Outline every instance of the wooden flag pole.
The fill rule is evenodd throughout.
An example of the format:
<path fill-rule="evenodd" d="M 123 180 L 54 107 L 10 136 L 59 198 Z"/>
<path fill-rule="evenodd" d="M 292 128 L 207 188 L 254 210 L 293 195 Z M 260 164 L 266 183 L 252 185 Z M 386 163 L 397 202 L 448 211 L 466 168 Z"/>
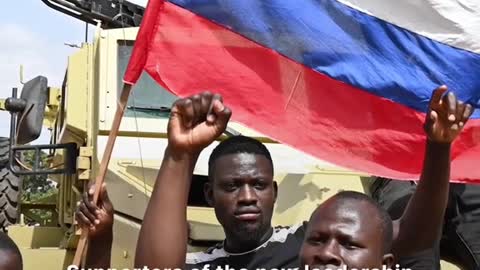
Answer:
<path fill-rule="evenodd" d="M 116 111 L 104 153 L 100 166 L 98 175 L 97 176 L 95 182 L 94 204 L 96 205 L 98 201 L 100 190 L 105 178 L 111 156 L 114 146 L 116 138 L 118 134 L 121 122 L 128 100 L 132 87 L 132 85 L 124 84 L 120 98 Z M 73 262 L 74 266 L 80 267 L 81 262 L 88 238 L 88 229 L 82 229 L 82 233 L 77 247 Z"/>

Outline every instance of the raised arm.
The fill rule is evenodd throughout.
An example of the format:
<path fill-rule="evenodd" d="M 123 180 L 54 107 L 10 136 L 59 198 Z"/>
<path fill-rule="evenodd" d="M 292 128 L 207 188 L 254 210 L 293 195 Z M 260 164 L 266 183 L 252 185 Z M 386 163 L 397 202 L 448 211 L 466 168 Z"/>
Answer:
<path fill-rule="evenodd" d="M 440 235 L 443 224 L 445 210 L 447 205 L 449 188 L 451 153 L 451 144 L 459 134 L 473 112 L 472 107 L 457 100 L 455 95 L 451 92 L 447 92 L 447 86 L 442 86 L 434 91 L 430 103 L 425 123 L 425 131 L 427 135 L 424 163 L 421 177 L 414 194 L 408 204 L 402 217 L 394 222 L 394 234 L 393 253 L 397 258 L 432 247 L 435 241 Z"/>
<path fill-rule="evenodd" d="M 113 237 L 113 222 L 114 208 L 108 196 L 105 184 L 102 185 L 97 207 L 93 202 L 93 197 L 95 190 L 95 185 L 90 185 L 88 191 L 84 193 L 83 197 L 78 206 L 75 217 L 79 225 L 89 230 L 89 241 L 85 263 L 85 268 L 92 269 L 107 269 L 110 267 L 111 259 L 111 252 Z"/>
<path fill-rule="evenodd" d="M 148 206 L 145 213 L 137 245 L 135 261 L 135 268 L 147 267 L 151 269 L 184 268 L 187 244 L 187 231 L 186 210 L 191 180 L 196 161 L 201 151 L 223 133 L 231 116 L 231 110 L 224 106 L 221 97 L 207 93 L 179 100 L 173 105 L 168 127 L 168 144 Z"/>

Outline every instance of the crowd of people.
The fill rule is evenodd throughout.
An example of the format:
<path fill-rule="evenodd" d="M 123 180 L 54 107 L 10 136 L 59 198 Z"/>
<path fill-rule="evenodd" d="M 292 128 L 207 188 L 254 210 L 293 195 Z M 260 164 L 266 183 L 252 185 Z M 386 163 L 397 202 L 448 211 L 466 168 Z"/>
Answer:
<path fill-rule="evenodd" d="M 168 144 L 144 217 L 137 244 L 134 267 L 154 269 L 202 269 L 207 265 L 212 269 L 229 267 L 235 269 L 300 269 L 305 267 L 323 269 L 396 269 L 400 266 L 414 269 L 424 261 L 429 261 L 429 270 L 440 262 L 441 235 L 460 238 L 470 253 L 463 253 L 470 269 L 479 269 L 479 247 L 474 240 L 480 228 L 474 233 L 462 221 L 472 221 L 480 211 L 480 207 L 472 208 L 463 202 L 479 202 L 475 197 L 476 189 L 465 191 L 450 184 L 450 167 L 451 145 L 461 132 L 473 112 L 472 107 L 459 101 L 446 87 L 439 87 L 432 95 L 425 121 L 426 138 L 424 163 L 420 180 L 413 182 L 379 178 L 372 187 L 372 196 L 352 191 L 342 191 L 323 202 L 312 214 L 308 221 L 275 228 L 271 222 L 278 191 L 272 159 L 266 146 L 257 140 L 244 136 L 234 136 L 220 142 L 209 157 L 208 180 L 204 188 L 206 200 L 213 209 L 225 233 L 225 240 L 202 252 L 187 253 L 188 236 L 187 203 L 193 171 L 200 153 L 224 132 L 230 119 L 232 112 L 219 95 L 206 92 L 178 100 L 173 104 L 168 126 Z M 92 204 L 95 186 L 90 186 L 78 207 L 76 218 L 80 226 L 89 231 L 89 244 L 85 267 L 109 269 L 113 234 L 114 211 L 105 186 L 101 186 L 99 204 Z M 0 269 L 21 269 L 21 256 L 12 242 L 4 241 L 0 238 L 0 252 L 10 252 L 10 259 L 4 261 L 0 255 Z M 3 268 L 8 263 L 20 266 Z M 468 210 L 473 213 L 467 217 L 464 212 Z"/>

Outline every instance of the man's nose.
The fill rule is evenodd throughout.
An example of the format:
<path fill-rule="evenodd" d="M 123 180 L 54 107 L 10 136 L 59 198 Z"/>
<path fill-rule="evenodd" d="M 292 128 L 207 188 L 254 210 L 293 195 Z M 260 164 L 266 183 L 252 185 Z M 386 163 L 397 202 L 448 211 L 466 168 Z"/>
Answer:
<path fill-rule="evenodd" d="M 257 199 L 257 197 L 255 191 L 252 187 L 248 185 L 244 185 L 240 190 L 238 201 L 243 203 L 247 203 L 249 204 L 256 203 Z"/>
<path fill-rule="evenodd" d="M 340 266 L 342 265 L 342 261 L 341 257 L 339 253 L 338 243 L 337 243 L 333 240 L 331 240 L 326 243 L 317 249 L 317 251 L 315 255 L 315 264 L 327 265 Z"/>

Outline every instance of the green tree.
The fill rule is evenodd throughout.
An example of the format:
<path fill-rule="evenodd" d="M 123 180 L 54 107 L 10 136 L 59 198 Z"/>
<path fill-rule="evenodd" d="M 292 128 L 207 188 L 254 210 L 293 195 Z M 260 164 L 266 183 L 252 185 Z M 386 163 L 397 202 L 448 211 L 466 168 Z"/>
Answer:
<path fill-rule="evenodd" d="M 30 204 L 49 203 L 55 203 L 55 196 L 58 191 L 54 182 L 48 179 L 47 175 L 25 175 L 23 177 L 22 202 Z M 53 215 L 52 210 L 38 209 L 30 209 L 25 212 L 25 223 L 43 223 L 51 221 Z M 24 151 L 22 154 L 22 161 L 23 165 L 29 168 L 33 168 L 35 161 L 35 151 Z M 46 169 L 49 166 L 47 153 L 40 151 L 40 156 L 38 168 Z"/>

